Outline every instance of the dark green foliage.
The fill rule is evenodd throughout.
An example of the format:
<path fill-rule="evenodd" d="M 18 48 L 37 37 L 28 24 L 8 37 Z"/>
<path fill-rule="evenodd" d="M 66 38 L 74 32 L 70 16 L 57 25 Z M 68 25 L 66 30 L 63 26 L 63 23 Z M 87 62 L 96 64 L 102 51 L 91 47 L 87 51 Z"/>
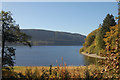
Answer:
<path fill-rule="evenodd" d="M 85 40 L 84 46 L 87 47 L 88 47 L 93 44 L 96 36 L 96 34 L 98 31 L 98 29 L 95 30 L 88 35 Z"/>
<path fill-rule="evenodd" d="M 105 43 L 104 42 L 102 39 L 103 39 L 103 36 L 101 34 L 101 30 L 100 32 L 101 28 L 96 35 L 95 41 L 96 47 L 95 46 L 96 50 L 96 54 L 100 55 L 99 54 L 99 50 L 101 50 Z"/>
<path fill-rule="evenodd" d="M 95 35 L 93 35 L 88 38 L 89 42 L 89 44 L 88 42 L 89 46 L 92 44 L 95 38 Z"/>
<path fill-rule="evenodd" d="M 104 40 L 106 32 L 109 32 L 111 27 L 111 26 L 115 26 L 116 24 L 115 19 L 114 21 L 114 17 L 111 13 L 111 16 L 109 13 L 103 21 L 103 24 L 102 25 L 100 24 L 98 29 L 97 29 L 93 31 L 86 37 L 85 42 L 83 46 L 84 46 L 81 50 L 80 48 L 80 52 L 81 52 L 85 51 L 83 52 L 94 53 L 100 55 L 100 51 L 105 49 L 106 45 L 105 47 L 105 43 Z"/>
<path fill-rule="evenodd" d="M 89 54 L 93 54 L 97 52 L 96 51 L 95 48 L 96 50 L 95 45 L 91 45 L 87 50 L 87 51 Z"/>
<path fill-rule="evenodd" d="M 111 26 L 115 26 L 116 24 L 115 19 L 114 21 L 114 17 L 111 13 L 111 15 L 109 14 L 108 13 L 106 17 L 103 21 L 102 27 L 105 27 L 107 31 L 110 31 L 109 27 Z M 107 27 L 108 27 L 108 28 L 107 29 Z"/>
<path fill-rule="evenodd" d="M 13 47 L 9 47 L 5 44 L 9 43 L 7 42 L 12 43 L 21 43 L 25 45 L 31 46 L 30 42 L 28 40 L 30 37 L 24 33 L 22 32 L 20 32 L 19 26 L 20 25 L 16 24 L 11 15 L 12 15 L 11 12 L 9 12 L 1 11 L 1 17 L 0 21 L 2 22 L 2 65 L 3 67 L 8 66 L 9 66 L 13 67 L 15 62 L 14 63 L 15 59 L 15 49 Z"/>
<path fill-rule="evenodd" d="M 1 63 L 5 66 L 8 65 L 9 66 L 13 66 L 15 62 L 14 63 L 15 57 L 15 49 L 12 47 L 5 47 L 5 49 L 4 54 L 2 60 L 3 58 L 3 63 Z"/>
<path fill-rule="evenodd" d="M 10 27 L 6 28 L 5 26 L 4 29 L 4 37 L 6 42 L 13 43 L 21 43 L 25 45 L 31 46 L 30 42 L 27 40 L 31 38 L 31 37 L 20 31 L 19 26 L 18 24 L 17 26 L 13 25 L 11 26 L 10 24 Z"/>
<path fill-rule="evenodd" d="M 88 37 L 87 40 L 88 42 L 86 47 L 90 46 L 93 42 L 95 38 L 95 35 L 92 35 Z"/>
<path fill-rule="evenodd" d="M 110 27 L 113 26 L 117 25 L 116 24 L 115 19 L 114 21 L 114 17 L 111 13 L 111 15 L 109 14 L 108 13 L 106 17 L 103 21 L 103 23 L 101 28 L 99 32 L 98 33 L 97 38 L 96 42 L 97 40 L 97 44 L 96 44 L 98 51 L 102 49 L 105 49 L 105 43 L 103 39 L 104 38 L 106 37 L 104 37 L 107 31 L 108 33 L 110 31 Z"/>

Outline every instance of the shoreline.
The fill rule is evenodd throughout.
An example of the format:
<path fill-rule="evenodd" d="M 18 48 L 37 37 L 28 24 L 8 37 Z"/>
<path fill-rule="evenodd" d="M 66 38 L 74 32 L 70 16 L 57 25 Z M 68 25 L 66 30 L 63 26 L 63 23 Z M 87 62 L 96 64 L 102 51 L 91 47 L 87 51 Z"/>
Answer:
<path fill-rule="evenodd" d="M 102 59 L 106 59 L 106 57 L 102 57 L 95 54 L 89 54 L 82 52 L 80 53 L 82 54 L 89 57 L 97 58 Z"/>
<path fill-rule="evenodd" d="M 42 67 L 49 68 L 51 66 L 15 66 L 12 68 L 22 67 L 20 68 L 24 67 L 28 68 L 26 67 L 32 67 L 30 68 L 35 67 Z M 73 66 L 69 66 L 65 65 L 67 66 L 52 66 L 53 68 L 58 67 L 85 67 L 86 65 Z M 91 64 L 90 63 L 90 65 L 91 65 Z"/>

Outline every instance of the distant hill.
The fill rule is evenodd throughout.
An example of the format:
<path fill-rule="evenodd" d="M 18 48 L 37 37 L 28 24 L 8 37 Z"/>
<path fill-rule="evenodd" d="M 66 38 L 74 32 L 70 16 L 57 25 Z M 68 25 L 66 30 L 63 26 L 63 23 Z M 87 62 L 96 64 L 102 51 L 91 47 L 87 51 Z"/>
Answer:
<path fill-rule="evenodd" d="M 32 37 L 30 41 L 32 42 L 32 45 L 82 45 L 84 42 L 84 38 L 85 40 L 86 36 L 79 34 L 73 33 L 75 34 L 66 32 L 51 31 L 47 30 L 35 29 L 21 29 L 22 32 L 26 33 L 26 34 L 31 36 Z"/>

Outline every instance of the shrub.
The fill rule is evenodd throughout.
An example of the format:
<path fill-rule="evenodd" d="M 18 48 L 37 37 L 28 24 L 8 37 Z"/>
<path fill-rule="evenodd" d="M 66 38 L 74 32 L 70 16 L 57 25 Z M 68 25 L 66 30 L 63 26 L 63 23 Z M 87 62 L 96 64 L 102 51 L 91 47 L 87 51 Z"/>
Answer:
<path fill-rule="evenodd" d="M 84 51 L 84 47 L 80 48 L 80 52 L 79 50 L 80 53 Z"/>

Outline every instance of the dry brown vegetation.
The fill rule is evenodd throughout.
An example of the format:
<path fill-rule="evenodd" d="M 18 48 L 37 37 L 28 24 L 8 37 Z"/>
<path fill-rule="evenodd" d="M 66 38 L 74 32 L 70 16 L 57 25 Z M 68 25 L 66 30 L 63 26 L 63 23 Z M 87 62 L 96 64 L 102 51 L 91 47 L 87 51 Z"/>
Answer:
<path fill-rule="evenodd" d="M 4 78 L 11 78 L 11 76 L 17 79 L 23 78 L 25 80 L 30 80 L 30 79 L 34 80 L 38 79 L 36 80 L 52 79 L 56 79 L 61 80 L 66 79 L 64 80 L 75 79 L 85 79 L 89 78 L 87 79 L 93 78 L 91 79 L 97 78 L 94 73 L 95 71 L 99 71 L 102 67 L 94 65 L 84 66 L 66 66 L 66 65 L 65 63 L 63 68 L 63 66 L 56 66 L 52 67 L 51 65 L 51 67 L 39 66 L 29 67 L 19 66 L 15 66 L 13 70 L 14 71 L 7 71 L 3 69 L 3 74 Z"/>
<path fill-rule="evenodd" d="M 90 73 L 91 76 L 93 71 L 94 73 L 95 68 L 97 68 L 99 67 L 97 67 L 94 65 L 89 65 L 88 67 L 86 66 L 66 66 L 64 67 L 60 66 L 56 66 L 52 67 L 52 72 L 56 71 L 58 73 L 64 72 L 65 70 L 69 72 L 67 73 L 69 73 L 71 78 L 81 78 L 79 77 L 84 78 L 85 78 L 85 73 L 87 70 L 87 68 Z M 37 68 L 38 73 L 39 71 L 40 77 L 44 72 L 45 70 L 47 74 L 48 73 L 49 74 L 50 67 L 42 66 L 27 67 L 21 66 L 15 66 L 14 68 L 14 72 L 21 73 L 25 75 L 26 70 L 31 70 L 32 73 L 34 73 L 34 72 Z M 55 77 L 54 74 L 53 77 Z M 100 66 L 99 68 L 100 69 Z"/>

